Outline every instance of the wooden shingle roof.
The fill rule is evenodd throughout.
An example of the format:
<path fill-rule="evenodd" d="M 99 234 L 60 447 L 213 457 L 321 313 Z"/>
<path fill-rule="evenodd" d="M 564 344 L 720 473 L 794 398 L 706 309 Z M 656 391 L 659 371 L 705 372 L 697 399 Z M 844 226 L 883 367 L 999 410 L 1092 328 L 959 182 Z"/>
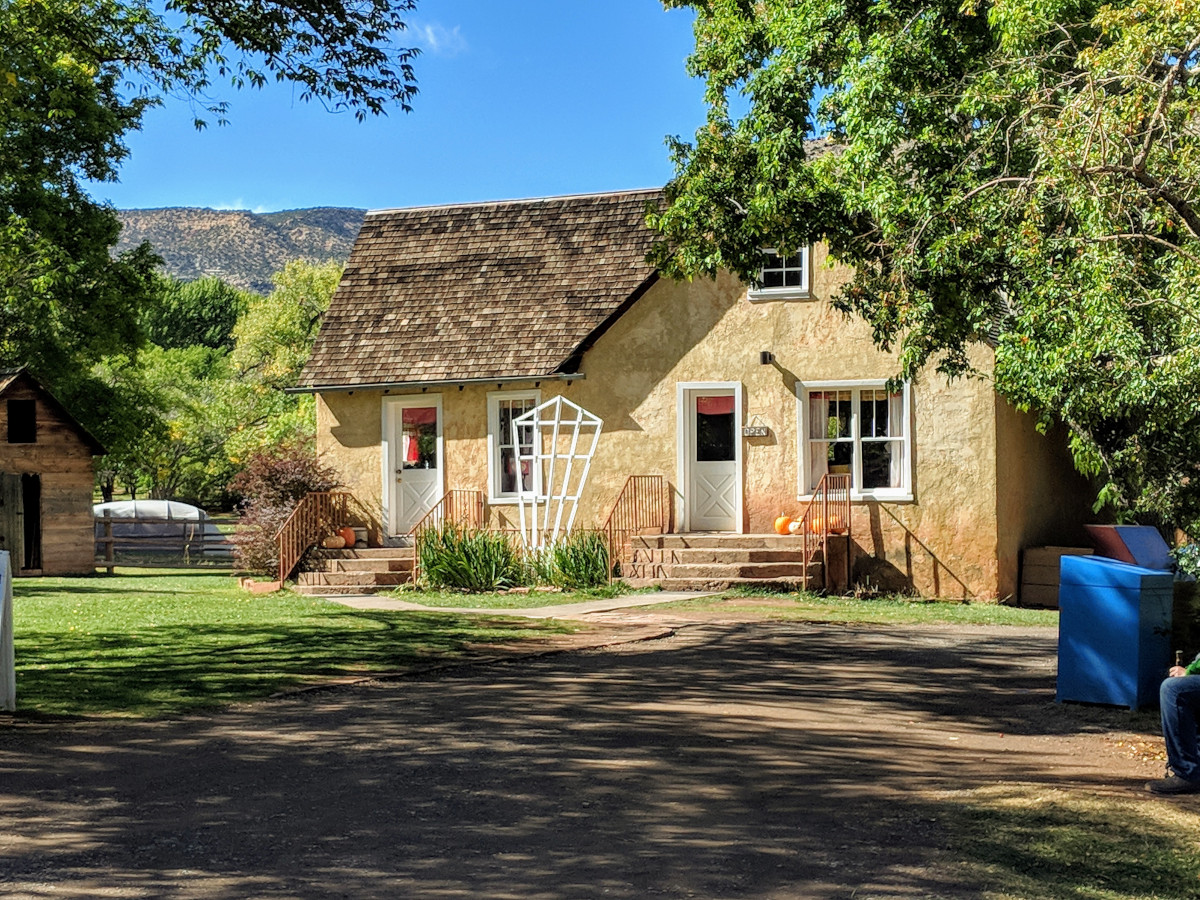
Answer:
<path fill-rule="evenodd" d="M 508 202 L 379 211 L 368 213 L 300 381 L 300 389 L 417 384 L 541 376 L 573 371 L 579 353 L 657 278 L 645 258 L 653 237 L 644 224 L 646 204 L 662 196 L 658 189 Z"/>

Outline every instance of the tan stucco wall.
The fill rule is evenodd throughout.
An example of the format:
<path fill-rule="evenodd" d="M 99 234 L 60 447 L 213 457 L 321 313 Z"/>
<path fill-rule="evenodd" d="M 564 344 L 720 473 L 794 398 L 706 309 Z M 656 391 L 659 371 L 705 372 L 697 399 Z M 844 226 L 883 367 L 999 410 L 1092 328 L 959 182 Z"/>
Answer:
<path fill-rule="evenodd" d="M 1067 434 L 1063 428 L 1054 428 L 1046 435 L 1038 434 L 1033 416 L 1021 413 L 997 395 L 996 400 L 998 429 L 996 458 L 998 471 L 997 511 L 1001 581 L 998 590 L 1001 597 L 1018 594 L 1019 553 L 1027 547 L 1048 546 L 1091 547 L 1082 523 L 1095 520 L 1092 509 L 1096 488 L 1076 471 L 1067 448 Z"/>
<path fill-rule="evenodd" d="M 874 348 L 868 327 L 833 310 L 828 302 L 847 272 L 826 267 L 823 247 L 813 248 L 812 299 L 750 303 L 744 286 L 730 276 L 687 283 L 660 281 L 605 333 L 583 359 L 584 380 L 540 382 L 542 401 L 560 392 L 604 420 L 604 431 L 581 507 L 579 524 L 600 524 L 629 474 L 661 474 L 677 488 L 677 385 L 682 382 L 736 382 L 742 386 L 744 421 L 768 425 L 771 436 L 743 438 L 743 531 L 766 532 L 777 515 L 799 513 L 796 382 L 888 378 L 898 373 L 895 358 Z M 1037 469 L 1044 461 L 1026 420 L 998 402 L 988 380 L 980 378 L 948 382 L 931 372 L 912 386 L 913 500 L 893 502 L 871 501 L 854 504 L 855 578 L 885 587 L 915 590 L 925 595 L 991 598 L 1011 593 L 1016 577 L 1015 549 L 1030 534 L 1043 534 L 1038 508 L 1051 486 L 1034 478 L 1018 501 L 1010 476 L 1005 489 L 1012 501 L 1001 503 L 996 450 L 1021 447 L 1019 470 Z M 380 508 L 380 391 L 324 394 L 318 404 L 319 448 L 366 506 Z M 487 395 L 497 384 L 428 389 L 443 400 L 446 488 L 487 489 Z M 491 512 L 497 525 L 515 521 L 515 506 L 495 506 Z M 979 350 L 974 361 L 985 372 L 991 367 L 988 352 Z M 761 365 L 759 352 L 772 351 L 776 365 Z M 534 387 L 523 383 L 502 388 L 520 390 Z"/>

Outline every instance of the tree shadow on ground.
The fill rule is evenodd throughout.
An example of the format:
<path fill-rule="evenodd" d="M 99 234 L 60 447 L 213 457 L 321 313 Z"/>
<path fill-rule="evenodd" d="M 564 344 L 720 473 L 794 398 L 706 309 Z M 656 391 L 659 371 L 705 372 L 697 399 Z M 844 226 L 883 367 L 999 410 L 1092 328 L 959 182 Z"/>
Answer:
<path fill-rule="evenodd" d="M 333 613 L 325 611 L 285 624 L 263 623 L 207 625 L 138 626 L 136 631 L 91 633 L 22 631 L 16 642 L 19 711 L 58 714 L 109 713 L 143 715 L 210 708 L 266 696 L 285 689 L 339 676 L 400 672 L 429 659 L 452 658 L 482 640 L 515 641 L 562 633 L 565 629 L 560 623 L 428 613 L 399 614 L 339 609 Z"/>
<path fill-rule="evenodd" d="M 1071 757 L 1055 737 L 1069 731 L 1076 711 L 1053 704 L 1053 636 L 1008 634 L 1004 630 L 868 629 L 776 624 L 690 628 L 671 640 L 355 686 L 205 719 L 0 734 L 0 816 L 8 835 L 0 885 L 33 896 L 81 896 L 101 890 L 182 897 L 304 896 L 575 897 L 982 897 L 990 890 L 1021 896 L 1083 898 L 1119 871 L 1119 887 L 1162 884 L 1162 900 L 1197 896 L 1193 830 L 1170 830 L 1152 817 L 1105 822 L 1103 812 L 1049 800 L 1028 808 L 977 793 L 996 785 L 1052 785 L 1067 795 L 1113 789 L 1112 778 Z M 1073 853 L 1053 840 L 998 860 L 986 852 L 989 822 L 1006 833 L 1060 835 L 1066 822 L 1109 835 L 1105 864 L 1059 892 L 1053 853 Z M 1007 749 L 1003 734 L 1035 737 Z M 69 821 L 74 840 L 54 839 Z"/>

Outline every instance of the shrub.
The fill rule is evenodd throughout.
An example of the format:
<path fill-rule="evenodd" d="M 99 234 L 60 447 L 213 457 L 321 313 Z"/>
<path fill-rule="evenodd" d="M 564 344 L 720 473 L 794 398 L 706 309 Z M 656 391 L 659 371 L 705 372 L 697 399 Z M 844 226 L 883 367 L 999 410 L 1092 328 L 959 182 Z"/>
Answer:
<path fill-rule="evenodd" d="M 508 588 L 520 584 L 524 568 L 520 552 L 505 534 L 463 528 L 447 523 L 436 529 L 425 530 L 418 539 L 417 550 L 423 580 L 433 587 L 479 592 Z"/>
<path fill-rule="evenodd" d="M 294 507 L 297 502 L 310 492 L 330 491 L 339 486 L 336 471 L 318 460 L 311 442 L 296 442 L 264 450 L 256 451 L 248 457 L 242 469 L 230 482 L 230 489 L 237 493 L 246 503 Z"/>
<path fill-rule="evenodd" d="M 242 496 L 241 517 L 233 538 L 235 563 L 241 569 L 250 573 L 274 575 L 277 571 L 278 561 L 275 536 L 299 501 L 310 492 L 329 491 L 339 486 L 335 470 L 319 462 L 311 444 L 298 442 L 251 454 L 243 469 L 231 482 L 230 489 Z"/>
<path fill-rule="evenodd" d="M 243 507 L 238 526 L 231 537 L 236 567 L 248 573 L 269 575 L 272 579 L 276 576 L 278 568 L 278 556 L 275 536 L 291 513 L 293 506 L 274 506 L 250 502 Z"/>

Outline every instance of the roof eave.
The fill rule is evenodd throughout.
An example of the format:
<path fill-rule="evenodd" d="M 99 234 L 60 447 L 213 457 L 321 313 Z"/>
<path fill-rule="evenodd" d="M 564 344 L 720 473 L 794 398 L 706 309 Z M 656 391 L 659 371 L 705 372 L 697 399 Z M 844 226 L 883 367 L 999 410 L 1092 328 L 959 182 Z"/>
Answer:
<path fill-rule="evenodd" d="M 420 381 L 355 383 L 351 384 L 318 384 L 285 388 L 285 394 L 347 393 L 358 391 L 382 391 L 420 389 L 486 384 L 498 384 L 529 383 L 545 381 L 567 381 L 584 380 L 585 376 L 583 372 L 550 372 L 552 373 L 439 379 Z"/>

